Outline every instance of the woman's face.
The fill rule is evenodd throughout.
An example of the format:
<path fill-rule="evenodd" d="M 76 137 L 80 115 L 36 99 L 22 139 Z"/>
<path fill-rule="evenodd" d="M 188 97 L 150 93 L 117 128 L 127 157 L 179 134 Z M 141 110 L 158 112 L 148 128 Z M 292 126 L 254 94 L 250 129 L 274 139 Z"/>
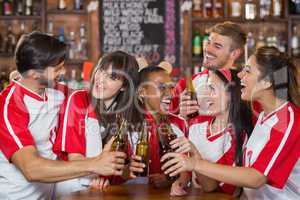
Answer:
<path fill-rule="evenodd" d="M 230 94 L 227 90 L 225 84 L 215 73 L 211 72 L 209 72 L 209 77 L 207 83 L 203 85 L 198 93 L 197 99 L 200 107 L 200 114 L 215 116 L 222 114 L 227 111 L 228 111 L 230 103 Z"/>
<path fill-rule="evenodd" d="M 107 70 L 99 69 L 96 72 L 94 76 L 94 83 L 92 89 L 92 94 L 95 98 L 103 100 L 110 100 L 116 97 L 120 90 L 121 90 L 123 83 L 123 79 L 120 79 L 113 76 L 112 73 L 113 73 L 112 66 L 110 65 Z"/>
<path fill-rule="evenodd" d="M 171 93 L 174 86 L 173 82 L 172 82 L 170 77 L 167 73 L 163 71 L 158 71 L 160 72 L 154 72 L 148 75 L 148 80 L 150 80 L 146 82 L 140 87 L 142 87 L 142 91 L 140 94 L 146 106 L 149 111 L 156 112 L 160 114 L 164 114 L 168 113 L 171 96 Z"/>
<path fill-rule="evenodd" d="M 257 100 L 257 99 L 260 95 L 262 90 L 264 90 L 264 87 L 262 83 L 262 80 L 259 80 L 260 74 L 261 74 L 258 67 L 255 56 L 253 55 L 248 59 L 248 63 L 238 75 L 238 76 L 241 80 L 241 87 L 242 85 L 241 93 L 241 97 L 243 100 L 250 101 Z"/>

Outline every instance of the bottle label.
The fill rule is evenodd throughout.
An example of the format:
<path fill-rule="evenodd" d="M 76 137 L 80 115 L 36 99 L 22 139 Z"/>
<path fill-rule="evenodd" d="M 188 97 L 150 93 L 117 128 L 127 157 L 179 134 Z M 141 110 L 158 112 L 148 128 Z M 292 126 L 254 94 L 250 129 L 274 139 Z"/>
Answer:
<path fill-rule="evenodd" d="M 231 4 L 232 10 L 232 14 L 231 12 L 232 17 L 240 17 L 241 15 L 241 4 L 238 2 L 232 2 Z"/>

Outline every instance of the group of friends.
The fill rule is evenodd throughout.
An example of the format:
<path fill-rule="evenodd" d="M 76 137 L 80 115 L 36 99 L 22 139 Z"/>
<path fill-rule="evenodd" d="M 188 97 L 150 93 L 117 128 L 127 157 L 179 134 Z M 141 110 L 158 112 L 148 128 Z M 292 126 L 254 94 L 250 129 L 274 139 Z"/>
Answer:
<path fill-rule="evenodd" d="M 148 141 L 150 150 L 148 175 L 149 183 L 157 187 L 170 187 L 170 195 L 175 196 L 187 195 L 187 187 L 197 187 L 206 192 L 219 191 L 244 199 L 300 199 L 300 113 L 299 72 L 287 56 L 274 47 L 260 47 L 249 57 L 244 66 L 239 66 L 238 62 L 243 56 L 246 34 L 239 25 L 231 22 L 218 23 L 209 29 L 209 37 L 204 49 L 203 70 L 192 76 L 192 82 L 197 94 L 197 99 L 192 99 L 187 90 L 187 79 L 181 79 L 176 85 L 172 81 L 169 70 L 159 65 L 140 66 L 135 57 L 125 52 L 117 51 L 104 55 L 91 72 L 90 89 L 72 91 L 58 81 L 65 72 L 64 64 L 66 57 L 67 45 L 49 35 L 37 32 L 23 35 L 18 42 L 15 53 L 15 60 L 19 77 L 0 93 L 0 199 L 51 199 L 90 187 L 103 190 L 113 184 L 125 184 L 140 180 L 135 174 L 143 171 L 146 166 L 141 162 L 141 157 L 135 155 L 135 150 L 143 122 L 147 123 L 149 134 Z M 127 152 L 111 151 L 119 115 L 129 122 L 128 147 Z M 177 137 L 170 144 L 174 151 L 160 156 L 158 131 L 162 123 L 168 123 Z M 172 181 L 167 177 L 175 177 Z"/>

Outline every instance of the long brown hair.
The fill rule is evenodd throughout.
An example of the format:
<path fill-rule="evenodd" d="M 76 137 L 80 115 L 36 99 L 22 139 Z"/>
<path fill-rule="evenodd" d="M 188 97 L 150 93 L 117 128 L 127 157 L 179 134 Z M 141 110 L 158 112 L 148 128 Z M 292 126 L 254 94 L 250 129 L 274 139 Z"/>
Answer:
<path fill-rule="evenodd" d="M 280 52 L 277 48 L 273 47 L 261 47 L 256 50 L 254 54 L 256 61 L 259 66 L 258 68 L 261 73 L 260 79 L 268 78 L 271 81 L 273 90 L 276 96 L 290 101 L 294 104 L 300 107 L 300 99 L 299 86 L 296 78 L 297 72 L 296 67 L 291 60 L 286 54 Z"/>
<path fill-rule="evenodd" d="M 91 78 L 91 85 L 90 92 L 91 91 L 94 86 L 95 82 L 95 75 L 98 70 L 107 70 L 111 65 L 112 69 L 112 77 L 117 79 L 121 79 L 123 82 L 122 88 L 117 95 L 113 103 L 114 105 L 112 109 L 107 110 L 104 104 L 103 100 L 93 97 L 92 92 L 90 93 L 90 97 L 95 108 L 96 114 L 100 124 L 106 129 L 103 140 L 104 140 L 104 143 L 110 138 L 113 133 L 111 133 L 117 120 L 117 115 L 124 117 L 129 123 L 133 125 L 138 124 L 142 122 L 142 115 L 138 111 L 134 103 L 134 99 L 133 99 L 136 95 L 136 91 L 139 80 L 138 69 L 138 63 L 134 57 L 124 52 L 120 51 L 116 51 L 106 55 L 100 59 L 97 65 L 94 69 Z"/>

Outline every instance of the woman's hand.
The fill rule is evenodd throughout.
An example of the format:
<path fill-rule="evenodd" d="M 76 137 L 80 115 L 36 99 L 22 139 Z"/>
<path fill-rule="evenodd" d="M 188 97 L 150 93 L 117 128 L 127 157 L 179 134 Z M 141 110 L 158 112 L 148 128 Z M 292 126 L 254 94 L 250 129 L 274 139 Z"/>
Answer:
<path fill-rule="evenodd" d="M 188 157 L 187 155 L 179 153 L 166 153 L 161 159 L 161 163 L 165 162 L 163 166 L 162 167 L 162 171 L 163 169 L 164 173 L 169 175 L 170 176 L 175 176 L 182 172 L 189 172 L 194 170 L 197 160 L 197 158 L 193 156 L 192 157 Z"/>
<path fill-rule="evenodd" d="M 90 184 L 90 187 L 94 189 L 96 189 L 102 191 L 103 191 L 110 185 L 109 180 L 108 178 L 104 177 L 97 177 L 93 179 L 92 180 Z"/>
<path fill-rule="evenodd" d="M 172 184 L 170 194 L 172 196 L 182 196 L 187 195 L 187 193 L 184 188 L 184 184 L 180 182 L 182 181 L 179 180 L 177 180 Z"/>
<path fill-rule="evenodd" d="M 131 158 L 129 169 L 130 171 L 130 178 L 136 178 L 136 177 L 135 173 L 139 173 L 143 172 L 145 167 L 146 167 L 144 163 L 141 163 L 142 158 L 139 156 L 133 155 Z"/>
<path fill-rule="evenodd" d="M 191 141 L 187 138 L 183 136 L 175 139 L 170 142 L 171 148 L 175 150 L 176 153 L 190 153 L 191 156 L 193 156 L 199 153 L 197 149 Z"/>

